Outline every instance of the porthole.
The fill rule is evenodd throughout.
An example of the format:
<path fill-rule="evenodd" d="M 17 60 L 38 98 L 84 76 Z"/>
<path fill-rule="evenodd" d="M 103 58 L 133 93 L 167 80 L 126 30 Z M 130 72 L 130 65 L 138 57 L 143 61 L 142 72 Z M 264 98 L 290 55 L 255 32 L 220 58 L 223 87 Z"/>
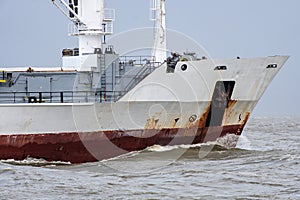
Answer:
<path fill-rule="evenodd" d="M 197 117 L 197 115 L 192 115 L 191 117 L 190 115 L 189 122 L 191 122 L 191 123 L 195 121 L 196 121 Z"/>
<path fill-rule="evenodd" d="M 185 64 L 184 63 L 181 67 L 182 72 L 183 71 L 186 71 L 187 69 L 187 65 Z"/>

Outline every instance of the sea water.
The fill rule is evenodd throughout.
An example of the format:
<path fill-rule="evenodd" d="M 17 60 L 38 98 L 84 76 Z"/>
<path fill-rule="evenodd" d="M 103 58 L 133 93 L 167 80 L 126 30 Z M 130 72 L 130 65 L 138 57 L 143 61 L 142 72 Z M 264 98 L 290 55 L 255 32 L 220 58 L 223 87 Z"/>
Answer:
<path fill-rule="evenodd" d="M 200 145 L 185 145 L 161 147 L 156 145 L 145 150 L 137 152 L 133 152 L 119 157 L 97 162 L 73 165 L 65 162 L 47 162 L 42 160 L 32 159 L 21 161 L 8 160 L 0 161 L 0 199 L 300 199 L 300 117 L 279 117 L 275 118 L 266 117 L 262 118 L 252 118 L 249 122 L 240 138 L 229 136 L 218 141 Z M 236 141 L 238 146 L 232 148 Z"/>

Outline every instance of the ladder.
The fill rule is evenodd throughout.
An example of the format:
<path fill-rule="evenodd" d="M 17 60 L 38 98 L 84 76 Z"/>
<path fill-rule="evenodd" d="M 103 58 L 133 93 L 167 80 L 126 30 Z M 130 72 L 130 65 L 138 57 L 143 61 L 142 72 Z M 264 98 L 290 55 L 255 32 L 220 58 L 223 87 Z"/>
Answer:
<path fill-rule="evenodd" d="M 100 68 L 101 78 L 100 82 L 101 90 L 101 95 L 100 99 L 105 101 L 106 99 L 106 67 L 105 58 L 105 54 L 101 54 L 99 55 L 100 59 Z"/>

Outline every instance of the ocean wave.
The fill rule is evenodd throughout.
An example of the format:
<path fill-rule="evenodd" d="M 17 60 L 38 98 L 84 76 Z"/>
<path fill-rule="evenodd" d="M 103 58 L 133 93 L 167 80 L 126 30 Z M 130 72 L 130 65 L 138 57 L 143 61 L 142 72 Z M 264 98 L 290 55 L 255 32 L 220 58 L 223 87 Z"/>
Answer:
<path fill-rule="evenodd" d="M 145 156 L 145 154 L 153 153 L 155 154 L 151 156 L 156 156 L 161 155 L 158 153 L 177 152 L 178 150 L 179 157 L 185 153 L 190 153 L 191 151 L 195 151 L 193 154 L 200 151 L 205 152 L 216 152 L 227 151 L 231 149 L 237 149 L 235 144 L 239 143 L 239 148 L 243 149 L 249 146 L 245 145 L 245 141 L 247 142 L 247 138 L 244 136 L 237 136 L 233 134 L 230 134 L 216 140 L 216 141 L 197 144 L 176 145 L 168 146 L 154 145 L 147 148 L 143 150 L 139 151 L 128 152 L 128 153 L 112 158 L 99 161 L 100 163 L 104 163 L 123 160 L 132 159 Z M 12 159 L 4 160 L 0 160 L 0 162 L 13 165 L 24 165 L 40 167 L 47 166 L 45 167 L 58 166 L 71 165 L 71 162 L 53 161 L 47 161 L 43 159 L 29 158 L 23 160 L 16 160 Z M 164 157 L 168 158 L 168 153 Z M 171 157 L 174 155 L 172 153 Z M 242 140 L 244 143 L 241 143 Z"/>
<path fill-rule="evenodd" d="M 13 165 L 17 165 L 32 166 L 40 167 L 45 166 L 56 166 L 67 165 L 71 165 L 71 163 L 70 162 L 56 161 L 47 161 L 43 159 L 29 158 L 25 158 L 27 159 L 21 160 L 8 159 L 6 160 L 0 160 L 0 162 Z"/>
<path fill-rule="evenodd" d="M 137 156 L 138 155 L 143 151 L 131 151 L 133 152 L 128 152 L 128 153 L 117 156 L 112 158 L 106 159 L 101 160 L 100 162 L 106 162 L 118 160 L 122 159 L 126 159 Z"/>
<path fill-rule="evenodd" d="M 4 169 L 0 169 L 0 174 L 8 173 L 13 172 L 13 169 L 11 168 L 2 168 Z"/>
<path fill-rule="evenodd" d="M 142 151 L 159 152 L 165 152 L 174 150 L 179 149 L 200 149 L 201 147 L 205 147 L 212 146 L 210 147 L 216 146 L 215 150 L 225 150 L 235 148 L 239 140 L 239 136 L 238 136 L 234 134 L 229 134 L 224 137 L 218 138 L 216 141 L 203 143 L 195 144 L 178 145 L 168 146 L 154 145 L 149 147 Z"/>

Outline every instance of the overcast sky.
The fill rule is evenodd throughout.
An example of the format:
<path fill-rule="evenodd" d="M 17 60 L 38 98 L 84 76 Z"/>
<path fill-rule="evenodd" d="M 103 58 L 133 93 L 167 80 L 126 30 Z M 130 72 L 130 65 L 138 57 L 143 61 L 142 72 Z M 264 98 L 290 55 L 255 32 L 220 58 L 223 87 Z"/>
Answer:
<path fill-rule="evenodd" d="M 256 108 L 254 114 L 256 116 L 275 116 L 300 115 L 300 92 L 298 88 L 300 68 L 300 0 L 183 0 L 167 0 L 167 24 L 168 28 L 181 32 L 194 39 L 214 58 L 255 57 L 277 55 L 290 55 L 291 57 L 272 83 Z M 1 23 L 0 34 L 0 66 L 61 66 L 61 49 L 69 47 L 76 47 L 77 40 L 68 36 L 68 20 L 53 5 L 50 0 L 0 0 L 0 19 Z M 151 27 L 153 23 L 149 21 L 149 0 L 106 0 L 107 7 L 116 9 L 115 34 L 135 28 Z"/>

